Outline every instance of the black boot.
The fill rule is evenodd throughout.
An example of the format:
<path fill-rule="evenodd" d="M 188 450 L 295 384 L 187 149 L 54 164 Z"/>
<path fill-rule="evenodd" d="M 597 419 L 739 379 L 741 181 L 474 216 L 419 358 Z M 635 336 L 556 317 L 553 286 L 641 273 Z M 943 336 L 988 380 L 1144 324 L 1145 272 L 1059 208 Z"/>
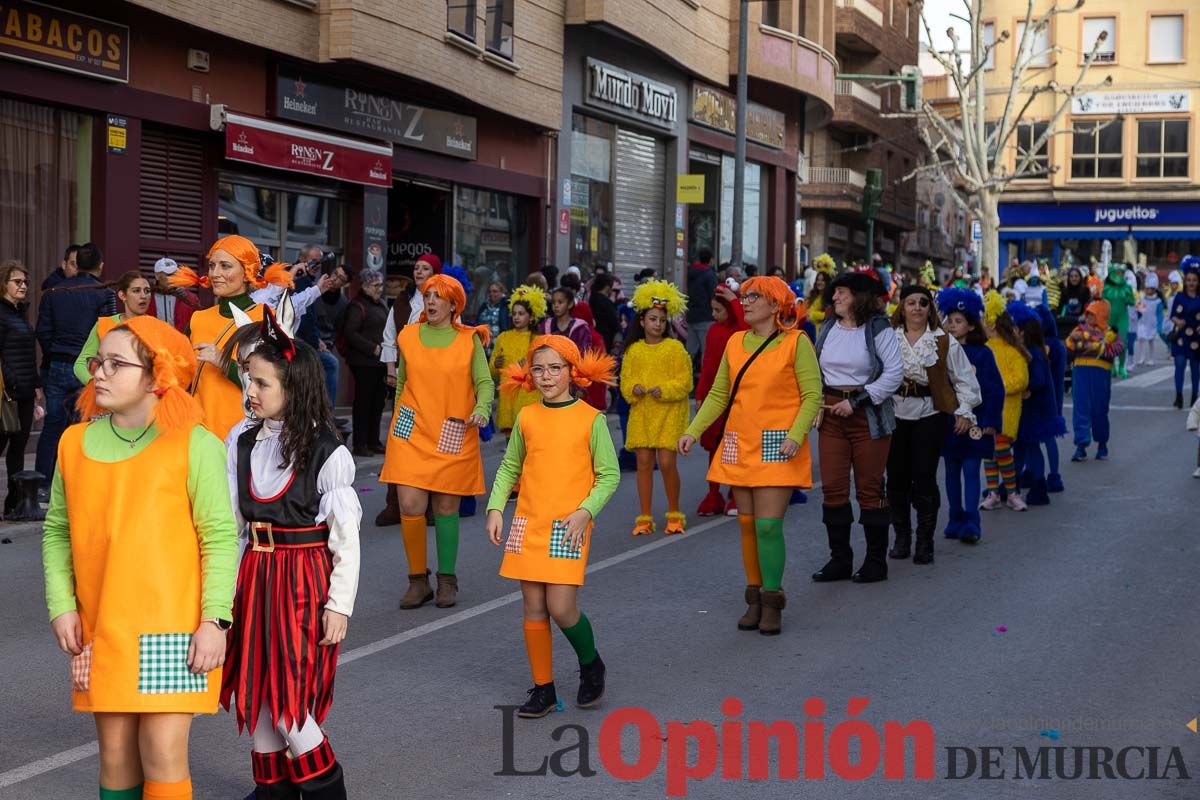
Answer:
<path fill-rule="evenodd" d="M 895 535 L 893 548 L 889 551 L 888 556 L 894 559 L 907 559 L 911 552 L 912 529 L 911 508 L 908 494 L 889 487 L 888 496 L 891 519 L 891 525 Z"/>
<path fill-rule="evenodd" d="M 580 666 L 580 682 L 577 694 L 577 707 L 582 708 L 590 708 L 597 704 L 604 694 L 606 669 L 605 664 L 597 653 L 596 658 L 589 664 Z"/>
<path fill-rule="evenodd" d="M 886 556 L 890 518 L 890 511 L 886 509 L 860 509 L 860 522 L 863 526 L 866 540 L 866 553 L 863 564 L 858 571 L 853 574 L 851 580 L 856 583 L 868 583 L 886 580 L 888 571 Z"/>
<path fill-rule="evenodd" d="M 244 800 L 300 800 L 301 796 L 299 787 L 287 780 L 269 784 L 257 784 L 254 792 Z"/>
<path fill-rule="evenodd" d="M 346 800 L 347 796 L 342 768 L 336 761 L 331 769 L 317 777 L 299 784 L 300 796 L 304 800 Z"/>
<path fill-rule="evenodd" d="M 252 752 L 251 757 L 256 790 L 244 800 L 300 800 L 300 791 L 297 785 L 290 780 L 287 749 L 285 748 L 278 751 L 264 753 Z"/>
<path fill-rule="evenodd" d="M 1183 409 L 1183 396 L 1181 392 L 1177 392 L 1175 399 L 1173 404 L 1176 409 Z"/>
<path fill-rule="evenodd" d="M 940 497 L 936 495 L 932 497 L 917 497 L 914 504 L 917 510 L 916 546 L 913 560 L 913 564 L 931 564 L 934 560 L 934 536 L 936 528 Z"/>
<path fill-rule="evenodd" d="M 830 552 L 830 560 L 819 570 L 811 575 L 814 582 L 829 582 L 850 579 L 853 568 L 853 553 L 850 543 L 850 530 L 853 523 L 853 514 L 850 504 L 838 506 L 823 506 L 823 520 L 826 526 Z"/>
<path fill-rule="evenodd" d="M 517 710 L 517 716 L 524 718 L 540 718 L 555 710 L 558 702 L 554 682 L 536 685 L 528 691 L 529 699 Z"/>

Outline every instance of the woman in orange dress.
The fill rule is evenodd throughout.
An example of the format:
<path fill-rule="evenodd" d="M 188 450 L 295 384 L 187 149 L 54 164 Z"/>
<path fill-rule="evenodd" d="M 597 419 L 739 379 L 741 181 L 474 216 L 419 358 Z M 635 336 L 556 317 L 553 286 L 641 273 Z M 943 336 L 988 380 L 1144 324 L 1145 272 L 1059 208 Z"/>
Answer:
<path fill-rule="evenodd" d="M 216 712 L 232 604 L 237 555 L 237 533 L 225 476 L 224 446 L 201 425 L 201 408 L 186 391 L 196 364 L 189 341 L 171 326 L 149 315 L 124 321 L 101 339 L 98 352 L 88 365 L 93 378 L 81 395 L 79 408 L 86 422 L 70 427 L 61 439 L 43 540 L 43 562 L 51 627 L 61 648 L 70 655 L 74 710 L 93 713 L 99 738 L 101 799 L 192 798 L 186 745 L 193 714 Z"/>
<path fill-rule="evenodd" d="M 456 566 L 459 537 L 459 504 L 462 497 L 477 495 L 484 491 L 479 429 L 487 424 L 494 396 L 494 388 L 484 348 L 490 337 L 487 326 L 469 327 L 458 321 L 467 299 L 461 283 L 449 276 L 435 273 L 423 285 L 424 308 L 417 324 L 405 326 L 397 336 L 396 400 L 380 482 L 398 485 L 402 536 L 409 564 L 409 586 L 400 603 L 400 609 L 414 609 L 434 599 L 427 566 L 426 510 L 432 505 L 438 561 L 436 604 L 440 609 L 456 605 L 457 587 Z"/>
<path fill-rule="evenodd" d="M 707 397 L 679 443 L 679 451 L 686 456 L 703 433 L 729 408 L 719 457 L 712 459 L 707 478 L 710 482 L 730 484 L 736 500 L 747 583 L 745 594 L 748 610 L 737 623 L 740 630 L 757 630 L 764 635 L 779 635 L 785 599 L 781 586 L 784 569 L 783 517 L 795 488 L 812 488 L 809 434 L 820 406 L 821 381 L 813 344 L 796 329 L 795 296 L 784 280 L 771 276 L 749 278 L 740 288 L 745 321 L 751 330 L 734 333 L 728 340 L 722 361 Z"/>
<path fill-rule="evenodd" d="M 231 235 L 218 240 L 210 249 L 206 257 L 208 271 L 203 278 L 189 267 L 180 267 L 171 278 L 172 286 L 189 288 L 197 285 L 212 289 L 218 305 L 196 311 L 192 316 L 187 334 L 196 352 L 198 365 L 190 387 L 203 409 L 206 427 L 223 440 L 234 426 L 245 417 L 243 393 L 235 365 L 225 372 L 221 369 L 222 349 L 237 329 L 233 308 L 240 309 L 251 321 L 262 322 L 263 309 L 250 295 L 250 289 L 263 289 L 269 285 L 292 286 L 291 276 L 283 264 L 271 264 L 260 278 L 262 258 L 256 246 L 246 237 Z"/>

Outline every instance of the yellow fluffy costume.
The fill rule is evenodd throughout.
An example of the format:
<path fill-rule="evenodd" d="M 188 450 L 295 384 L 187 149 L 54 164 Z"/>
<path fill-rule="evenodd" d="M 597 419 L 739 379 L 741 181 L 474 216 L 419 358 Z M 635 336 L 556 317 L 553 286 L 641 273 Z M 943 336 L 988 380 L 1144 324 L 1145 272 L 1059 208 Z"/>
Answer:
<path fill-rule="evenodd" d="M 686 309 L 686 298 L 673 284 L 660 280 L 651 280 L 639 286 L 632 301 L 639 318 L 633 323 L 640 326 L 642 317 L 653 308 L 664 309 L 668 319 L 667 338 L 652 346 L 640 337 L 626 348 L 622 360 L 620 391 L 631 405 L 624 448 L 631 450 L 642 448 L 673 449 L 687 427 L 689 407 L 688 397 L 692 387 L 692 362 L 682 343 L 670 336 L 669 321 Z M 645 393 L 638 395 L 634 393 L 635 386 L 641 386 Z M 650 392 L 658 388 L 660 396 L 656 397 Z"/>
<path fill-rule="evenodd" d="M 1005 387 L 1001 434 L 1015 440 L 1020 420 L 1023 395 L 1028 386 L 1029 379 L 1028 362 L 1022 353 L 995 332 L 997 321 L 1004 313 L 1006 302 L 998 292 L 990 291 L 985 298 L 985 319 L 988 329 L 989 337 L 987 345 L 992 351 Z"/>
<path fill-rule="evenodd" d="M 489 365 L 493 379 L 498 387 L 498 399 L 495 417 L 497 428 L 506 434 L 512 430 L 518 411 L 542 398 L 539 391 L 516 386 L 505 386 L 501 381 L 501 373 L 507 366 L 525 366 L 525 359 L 534 336 L 534 327 L 539 320 L 545 317 L 547 310 L 546 294 L 538 287 L 522 285 L 513 290 L 508 303 L 510 314 L 515 304 L 521 304 L 530 312 L 531 320 L 529 327 L 525 330 L 510 329 L 500 333 L 495 342 Z"/>

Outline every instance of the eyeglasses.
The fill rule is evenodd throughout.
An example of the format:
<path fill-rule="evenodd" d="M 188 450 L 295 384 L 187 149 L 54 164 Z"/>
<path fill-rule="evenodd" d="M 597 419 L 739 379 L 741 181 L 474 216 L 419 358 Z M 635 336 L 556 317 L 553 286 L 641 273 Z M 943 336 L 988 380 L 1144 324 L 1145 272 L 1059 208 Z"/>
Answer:
<path fill-rule="evenodd" d="M 133 363 L 110 357 L 102 359 L 97 357 L 89 357 L 86 362 L 87 370 L 90 375 L 95 376 L 98 370 L 102 370 L 104 377 L 111 378 L 122 368 L 127 367 L 143 370 L 147 369 L 144 365 Z"/>
<path fill-rule="evenodd" d="M 536 378 L 540 378 L 546 375 L 553 377 L 559 377 L 568 365 L 561 363 L 548 365 L 538 365 L 530 368 L 531 375 Z"/>
<path fill-rule="evenodd" d="M 744 305 L 752 304 L 758 302 L 763 296 L 762 294 L 755 292 L 748 292 L 750 293 L 743 294 L 740 299 Z"/>
<path fill-rule="evenodd" d="M 28 279 L 10 278 L 9 282 L 17 285 L 18 286 L 28 286 Z"/>

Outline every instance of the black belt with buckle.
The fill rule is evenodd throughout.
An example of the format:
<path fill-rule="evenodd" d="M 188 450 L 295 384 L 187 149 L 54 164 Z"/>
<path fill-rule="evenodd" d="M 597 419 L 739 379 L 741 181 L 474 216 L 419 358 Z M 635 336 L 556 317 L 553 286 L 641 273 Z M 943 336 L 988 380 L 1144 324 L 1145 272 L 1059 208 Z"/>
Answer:
<path fill-rule="evenodd" d="M 932 396 L 931 390 L 928 385 L 923 385 L 908 379 L 904 379 L 896 395 L 907 398 L 927 398 Z"/>
<path fill-rule="evenodd" d="M 256 552 L 272 552 L 277 547 L 291 547 L 310 546 L 327 543 L 329 536 L 329 528 L 326 524 L 305 528 L 287 528 L 275 526 L 268 522 L 249 522 L 249 531 L 252 550 Z M 265 545 L 263 541 L 264 535 L 266 540 Z"/>
<path fill-rule="evenodd" d="M 834 397 L 845 400 L 852 400 L 858 392 L 863 391 L 860 389 L 839 389 L 827 387 L 823 389 L 823 394 L 828 397 Z"/>

